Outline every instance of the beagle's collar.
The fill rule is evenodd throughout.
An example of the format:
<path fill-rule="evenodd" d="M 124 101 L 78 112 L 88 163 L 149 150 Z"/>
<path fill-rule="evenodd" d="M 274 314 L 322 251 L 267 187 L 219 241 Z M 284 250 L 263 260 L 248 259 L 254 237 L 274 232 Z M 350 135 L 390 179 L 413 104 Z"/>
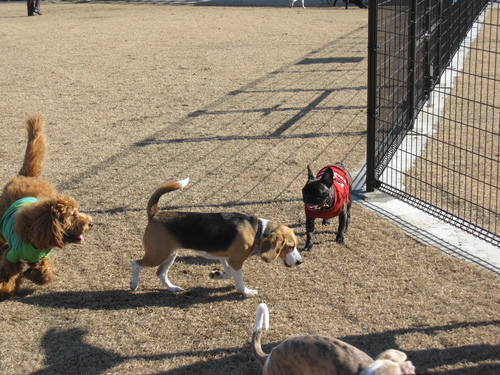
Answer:
<path fill-rule="evenodd" d="M 260 218 L 258 218 L 257 221 L 257 227 L 254 244 L 254 248 L 258 248 L 263 238 L 267 237 L 268 234 L 267 227 L 269 220 Z"/>

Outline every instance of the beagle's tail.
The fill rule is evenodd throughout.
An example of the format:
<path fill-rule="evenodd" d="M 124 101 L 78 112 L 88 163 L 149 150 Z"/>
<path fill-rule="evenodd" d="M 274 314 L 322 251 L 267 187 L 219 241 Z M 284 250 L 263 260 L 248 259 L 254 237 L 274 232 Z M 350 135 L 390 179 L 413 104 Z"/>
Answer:
<path fill-rule="evenodd" d="M 169 182 L 165 183 L 158 188 L 152 195 L 148 201 L 147 210 L 148 219 L 150 218 L 158 212 L 158 203 L 161 196 L 168 192 L 184 188 L 189 182 L 189 178 L 173 182 Z"/>
<path fill-rule="evenodd" d="M 263 326 L 267 331 L 269 328 L 269 313 L 267 305 L 265 303 L 261 303 L 258 307 L 256 313 L 251 345 L 253 356 L 263 369 L 269 356 L 269 354 L 264 353 L 261 346 L 261 334 Z"/>
<path fill-rule="evenodd" d="M 42 115 L 34 115 L 27 119 L 26 123 L 28 134 L 28 141 L 25 153 L 24 162 L 18 175 L 29 177 L 38 177 L 42 174 L 46 152 L 46 142 L 44 132 L 45 121 Z"/>

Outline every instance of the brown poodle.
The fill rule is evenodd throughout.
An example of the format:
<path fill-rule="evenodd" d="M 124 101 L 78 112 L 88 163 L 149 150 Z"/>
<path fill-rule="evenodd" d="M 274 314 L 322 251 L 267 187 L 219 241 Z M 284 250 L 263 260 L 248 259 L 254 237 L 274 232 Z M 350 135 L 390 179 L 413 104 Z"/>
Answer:
<path fill-rule="evenodd" d="M 10 298 L 19 290 L 22 279 L 26 278 L 39 285 L 44 285 L 52 280 L 52 266 L 48 256 L 53 248 L 62 248 L 68 243 L 79 243 L 84 241 L 83 234 L 90 230 L 93 225 L 91 217 L 78 211 L 79 204 L 71 197 L 64 195 L 59 195 L 51 184 L 38 178 L 42 173 L 46 150 L 46 145 L 44 133 L 44 119 L 40 114 L 27 119 L 28 141 L 23 165 L 18 176 L 8 182 L 0 196 L 0 301 Z"/>

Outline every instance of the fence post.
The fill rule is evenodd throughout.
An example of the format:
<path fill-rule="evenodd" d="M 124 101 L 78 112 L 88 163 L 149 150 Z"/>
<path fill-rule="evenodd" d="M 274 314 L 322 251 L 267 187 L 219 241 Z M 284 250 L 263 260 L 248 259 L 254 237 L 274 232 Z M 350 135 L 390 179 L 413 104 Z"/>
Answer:
<path fill-rule="evenodd" d="M 411 3 L 410 15 L 409 36 L 409 53 L 408 60 L 409 58 L 408 91 L 408 117 L 405 126 L 409 124 L 408 129 L 413 129 L 413 121 L 415 117 L 416 102 L 415 99 L 415 91 L 416 79 L 415 74 L 416 66 L 417 30 L 416 26 L 417 8 L 417 0 L 412 0 Z"/>
<path fill-rule="evenodd" d="M 366 192 L 373 192 L 377 184 L 376 181 L 375 170 L 376 162 L 375 158 L 376 146 L 375 148 L 376 136 L 377 100 L 377 54 L 378 44 L 377 40 L 378 18 L 378 0 L 372 0 L 369 7 L 368 24 L 368 61 L 367 94 L 367 157 L 366 180 Z"/>

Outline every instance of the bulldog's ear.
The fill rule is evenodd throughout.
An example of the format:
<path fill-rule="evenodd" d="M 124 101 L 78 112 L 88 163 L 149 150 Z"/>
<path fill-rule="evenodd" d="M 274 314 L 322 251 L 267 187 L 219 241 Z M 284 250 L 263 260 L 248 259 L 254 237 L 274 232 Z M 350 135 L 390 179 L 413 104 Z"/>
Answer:
<path fill-rule="evenodd" d="M 311 170 L 310 165 L 307 165 L 308 176 L 308 180 L 311 180 L 315 178 L 315 177 Z"/>
<path fill-rule="evenodd" d="M 260 254 L 262 258 L 265 262 L 269 263 L 278 257 L 282 249 L 285 244 L 285 238 L 280 234 L 275 232 L 271 232 L 264 240 L 263 238 L 260 248 Z"/>
<path fill-rule="evenodd" d="M 332 168 L 327 168 L 323 174 L 321 178 L 321 181 L 326 185 L 329 187 L 333 186 L 334 176 Z"/>

